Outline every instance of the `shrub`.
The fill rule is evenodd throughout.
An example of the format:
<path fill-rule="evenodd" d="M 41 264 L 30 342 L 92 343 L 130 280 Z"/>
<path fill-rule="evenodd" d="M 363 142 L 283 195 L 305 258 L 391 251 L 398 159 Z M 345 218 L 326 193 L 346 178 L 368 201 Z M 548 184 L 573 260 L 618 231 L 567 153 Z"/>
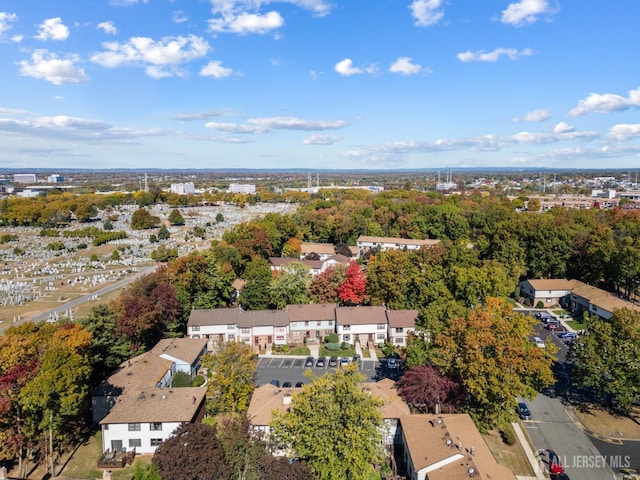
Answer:
<path fill-rule="evenodd" d="M 282 344 L 281 351 L 284 353 L 288 353 L 289 351 L 289 345 L 285 345 L 287 344 L 283 345 Z"/>
<path fill-rule="evenodd" d="M 510 446 L 515 444 L 517 440 L 517 438 L 513 429 L 510 424 L 506 424 L 500 431 L 502 438 L 503 442 L 508 445 Z"/>
<path fill-rule="evenodd" d="M 201 375 L 197 375 L 194 379 L 192 383 L 193 383 L 193 387 L 198 387 L 203 385 L 205 381 L 204 377 Z"/>
<path fill-rule="evenodd" d="M 347 342 L 342 342 L 341 347 L 342 350 L 348 350 L 350 348 L 350 344 Z"/>
<path fill-rule="evenodd" d="M 536 305 L 536 308 L 540 309 L 544 308 L 544 303 L 542 301 L 538 301 Z"/>
<path fill-rule="evenodd" d="M 334 332 L 334 333 L 329 334 L 325 339 L 325 342 L 328 343 L 339 343 L 339 338 L 338 334 Z"/>
<path fill-rule="evenodd" d="M 192 379 L 191 379 L 190 375 L 184 372 L 176 372 L 173 378 L 172 383 L 172 387 L 191 387 L 193 383 Z"/>
<path fill-rule="evenodd" d="M 330 351 L 337 351 L 341 349 L 341 345 L 339 343 L 335 343 L 331 342 L 330 343 L 326 343 L 325 348 Z"/>

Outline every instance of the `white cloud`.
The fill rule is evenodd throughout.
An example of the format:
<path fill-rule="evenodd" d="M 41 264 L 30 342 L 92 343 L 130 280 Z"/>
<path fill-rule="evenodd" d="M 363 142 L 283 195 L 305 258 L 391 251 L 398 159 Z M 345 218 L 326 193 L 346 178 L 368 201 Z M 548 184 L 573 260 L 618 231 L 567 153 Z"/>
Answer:
<path fill-rule="evenodd" d="M 434 25 L 440 21 L 444 16 L 444 12 L 442 9 L 443 0 L 413 0 L 409 7 L 415 22 L 416 26 L 429 26 Z"/>
<path fill-rule="evenodd" d="M 324 0 L 279 0 L 285 3 L 289 3 L 310 11 L 314 13 L 314 15 L 320 17 L 325 16 L 329 14 L 332 8 L 331 4 Z M 269 3 L 268 1 L 264 3 Z"/>
<path fill-rule="evenodd" d="M 5 32 L 9 31 L 12 27 L 11 23 L 16 22 L 18 18 L 16 14 L 5 12 L 0 12 L 0 37 L 2 37 Z"/>
<path fill-rule="evenodd" d="M 640 124 L 617 124 L 610 128 L 610 130 L 608 134 L 608 138 L 619 141 L 623 141 L 634 138 L 640 137 Z"/>
<path fill-rule="evenodd" d="M 39 27 L 39 32 L 36 38 L 42 40 L 52 40 L 63 41 L 67 39 L 69 35 L 69 28 L 63 24 L 60 17 L 46 19 Z"/>
<path fill-rule="evenodd" d="M 513 121 L 539 122 L 545 121 L 551 117 L 549 110 L 545 109 L 538 109 L 536 110 L 525 113 L 522 117 L 518 118 L 514 118 Z"/>
<path fill-rule="evenodd" d="M 614 94 L 600 94 L 592 93 L 585 99 L 580 100 L 578 106 L 568 113 L 572 116 L 580 116 L 589 113 L 597 112 L 598 113 L 609 113 L 617 111 L 621 111 L 640 106 L 640 86 L 635 90 L 631 90 L 628 97 L 624 97 Z"/>
<path fill-rule="evenodd" d="M 553 131 L 558 134 L 574 132 L 575 131 L 575 127 L 564 122 L 560 122 L 555 126 Z"/>
<path fill-rule="evenodd" d="M 106 21 L 98 24 L 96 28 L 101 30 L 105 33 L 108 34 L 113 35 L 117 34 L 117 29 L 111 21 Z"/>
<path fill-rule="evenodd" d="M 177 114 L 173 118 L 179 121 L 196 121 L 205 120 L 213 118 L 219 118 L 219 117 L 231 114 L 229 111 L 205 111 L 193 113 L 189 113 Z"/>
<path fill-rule="evenodd" d="M 507 8 L 502 12 L 501 23 L 519 26 L 536 22 L 541 15 L 545 14 L 549 15 L 557 12 L 557 8 L 551 6 L 547 0 L 522 0 L 509 4 Z"/>
<path fill-rule="evenodd" d="M 330 145 L 343 139 L 339 136 L 334 136 L 324 135 L 313 133 L 307 138 L 303 140 L 303 144 L 308 145 Z"/>
<path fill-rule="evenodd" d="M 225 133 L 242 134 L 261 134 L 269 132 L 265 129 L 258 125 L 252 125 L 232 123 L 216 122 L 207 122 L 204 127 L 210 128 L 217 131 Z"/>
<path fill-rule="evenodd" d="M 419 73 L 422 69 L 422 65 L 411 63 L 411 57 L 399 57 L 396 61 L 392 63 L 389 69 L 389 72 L 394 73 L 399 73 L 403 75 L 411 75 Z"/>
<path fill-rule="evenodd" d="M 351 59 L 347 58 L 335 64 L 334 70 L 338 73 L 344 76 L 350 76 L 355 74 L 359 74 L 363 73 L 363 70 L 353 67 L 353 63 Z"/>
<path fill-rule="evenodd" d="M 18 43 L 20 43 L 23 39 L 24 38 L 23 35 L 15 35 L 11 37 L 11 42 Z"/>
<path fill-rule="evenodd" d="M 265 14 L 249 13 L 244 12 L 238 15 L 223 17 L 209 20 L 209 30 L 215 32 L 224 32 L 242 34 L 266 34 L 273 30 L 280 28 L 284 24 L 284 20 L 277 11 L 272 11 Z"/>
<path fill-rule="evenodd" d="M 46 50 L 37 50 L 32 54 L 31 61 L 24 60 L 16 63 L 20 66 L 20 74 L 38 79 L 43 79 L 57 85 L 61 85 L 69 83 L 79 83 L 85 81 L 87 78 L 82 68 L 75 66 L 79 59 L 77 55 L 70 55 L 63 59 L 56 56 L 57 55 Z"/>
<path fill-rule="evenodd" d="M 115 6 L 127 6 L 134 5 L 140 3 L 148 3 L 148 0 L 111 0 L 111 4 Z"/>
<path fill-rule="evenodd" d="M 91 55 L 91 61 L 108 68 L 113 68 L 128 65 L 144 66 L 146 74 L 154 78 L 161 78 L 171 76 L 179 76 L 183 73 L 178 69 L 179 65 L 205 56 L 209 52 L 210 47 L 207 41 L 200 37 L 190 35 L 185 37 L 180 36 L 174 37 L 164 37 L 158 41 L 145 37 L 132 37 L 126 43 L 112 42 L 106 42 L 102 44 L 105 51 Z"/>
<path fill-rule="evenodd" d="M 176 23 L 178 24 L 186 22 L 189 20 L 189 16 L 183 11 L 182 10 L 178 10 L 173 12 L 172 16 L 172 20 Z"/>
<path fill-rule="evenodd" d="M 346 126 L 348 122 L 342 121 L 320 121 L 296 118 L 294 117 L 266 117 L 262 118 L 249 118 L 245 124 L 214 122 L 209 122 L 204 125 L 207 127 L 222 132 L 240 134 L 263 134 L 268 133 L 272 130 L 287 130 L 306 131 L 323 130 L 340 129 Z"/>
<path fill-rule="evenodd" d="M 209 76 L 218 79 L 229 77 L 233 74 L 233 70 L 231 68 L 223 67 L 221 61 L 211 61 L 201 69 L 200 74 L 202 76 Z"/>
<path fill-rule="evenodd" d="M 456 54 L 458 59 L 463 62 L 494 62 L 499 61 L 500 57 L 505 56 L 511 60 L 517 60 L 523 57 L 529 56 L 533 54 L 532 49 L 527 49 L 519 50 L 511 48 L 498 48 L 490 52 L 480 51 L 473 52 L 469 51 Z"/>

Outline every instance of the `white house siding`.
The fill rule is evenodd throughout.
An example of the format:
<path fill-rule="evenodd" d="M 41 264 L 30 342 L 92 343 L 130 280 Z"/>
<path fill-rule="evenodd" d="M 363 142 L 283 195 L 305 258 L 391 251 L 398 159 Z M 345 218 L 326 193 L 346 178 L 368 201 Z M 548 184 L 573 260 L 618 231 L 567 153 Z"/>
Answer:
<path fill-rule="evenodd" d="M 131 451 L 135 445 L 136 453 L 154 453 L 158 445 L 152 445 L 152 439 L 157 443 L 166 440 L 180 424 L 180 422 L 159 423 L 161 430 L 151 430 L 152 424 L 148 423 L 126 424 L 112 424 L 102 425 L 103 447 L 103 452 L 107 450 L 113 451 L 114 446 L 117 442 L 121 442 L 122 447 L 127 451 Z M 135 429 L 139 427 L 139 431 L 134 430 L 130 431 L 130 426 Z M 136 446 L 139 442 L 140 446 Z"/>
<path fill-rule="evenodd" d="M 303 343 L 303 339 L 306 337 L 309 339 L 321 339 L 330 334 L 335 332 L 335 322 L 332 320 L 309 320 L 307 321 L 294 321 L 290 322 L 289 327 L 292 342 L 298 344 Z M 310 334 L 307 336 L 307 331 Z"/>
<path fill-rule="evenodd" d="M 338 333 L 341 342 L 353 343 L 357 340 L 362 344 L 369 342 L 376 343 L 385 342 L 387 335 L 387 324 L 385 323 L 381 329 L 377 329 L 378 325 L 364 324 L 366 325 L 338 325 Z"/>

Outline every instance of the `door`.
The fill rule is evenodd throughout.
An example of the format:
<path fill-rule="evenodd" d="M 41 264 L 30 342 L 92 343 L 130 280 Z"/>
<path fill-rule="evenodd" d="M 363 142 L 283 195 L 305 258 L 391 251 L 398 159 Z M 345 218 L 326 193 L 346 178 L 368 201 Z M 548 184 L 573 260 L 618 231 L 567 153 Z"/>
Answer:
<path fill-rule="evenodd" d="M 111 451 L 114 452 L 118 452 L 122 451 L 123 444 L 122 440 L 111 440 Z"/>
<path fill-rule="evenodd" d="M 268 336 L 268 344 L 271 344 L 273 342 L 272 337 L 273 336 Z"/>

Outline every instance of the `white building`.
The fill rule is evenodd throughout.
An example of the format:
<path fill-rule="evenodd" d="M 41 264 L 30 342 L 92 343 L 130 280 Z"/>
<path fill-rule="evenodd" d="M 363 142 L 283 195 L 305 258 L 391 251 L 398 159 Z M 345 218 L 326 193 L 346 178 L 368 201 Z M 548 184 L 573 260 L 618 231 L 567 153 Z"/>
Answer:
<path fill-rule="evenodd" d="M 170 192 L 174 194 L 183 195 L 193 195 L 195 192 L 195 187 L 193 181 L 188 183 L 178 183 L 170 185 Z"/>
<path fill-rule="evenodd" d="M 437 239 L 407 239 L 391 237 L 360 236 L 357 241 L 357 245 L 360 255 L 364 255 L 368 250 L 377 250 L 384 251 L 393 249 L 412 250 L 418 250 L 424 246 L 432 246 L 441 242 Z"/>
<path fill-rule="evenodd" d="M 13 182 L 16 183 L 37 183 L 37 175 L 34 173 L 21 173 L 17 174 L 13 174 Z"/>
<path fill-rule="evenodd" d="M 64 177 L 61 175 L 57 174 L 53 174 L 47 177 L 47 183 L 60 183 L 64 181 Z"/>
<path fill-rule="evenodd" d="M 231 183 L 228 190 L 229 193 L 253 194 L 257 193 L 256 192 L 256 184 L 241 184 Z"/>

